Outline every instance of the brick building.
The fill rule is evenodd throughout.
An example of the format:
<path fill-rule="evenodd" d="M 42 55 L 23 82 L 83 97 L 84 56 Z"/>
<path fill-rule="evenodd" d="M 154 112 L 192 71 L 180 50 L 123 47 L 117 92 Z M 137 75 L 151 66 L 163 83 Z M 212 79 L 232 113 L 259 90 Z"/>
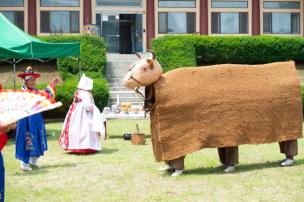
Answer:
<path fill-rule="evenodd" d="M 108 44 L 108 51 L 116 53 L 130 53 L 143 51 L 150 46 L 151 38 L 162 36 L 166 34 L 184 34 L 191 33 L 207 35 L 282 35 L 303 36 L 303 0 L 0 0 L 0 10 L 5 16 L 19 27 L 30 34 L 35 35 L 66 34 L 82 34 L 87 25 L 93 24 L 99 34 L 105 38 Z"/>

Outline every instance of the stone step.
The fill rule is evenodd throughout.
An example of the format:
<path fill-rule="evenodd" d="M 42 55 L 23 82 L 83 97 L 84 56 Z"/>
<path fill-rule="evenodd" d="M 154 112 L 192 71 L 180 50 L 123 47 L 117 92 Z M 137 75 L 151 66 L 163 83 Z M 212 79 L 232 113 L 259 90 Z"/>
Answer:
<path fill-rule="evenodd" d="M 110 72 L 106 73 L 106 78 L 117 77 L 121 78 L 122 80 L 124 78 L 127 73 L 128 72 L 115 72 L 111 73 L 113 72 Z"/>
<path fill-rule="evenodd" d="M 109 64 L 108 62 L 106 72 L 121 71 L 128 72 L 129 68 L 131 64 L 126 65 L 126 63 L 121 64 L 119 63 L 120 64 L 115 63 Z"/>
<path fill-rule="evenodd" d="M 128 68 L 124 68 L 120 69 L 115 67 L 106 67 L 108 68 L 106 71 L 106 74 L 115 73 L 124 73 L 125 74 L 129 72 L 129 69 Z M 108 69 L 110 68 L 112 69 Z"/>
<path fill-rule="evenodd" d="M 120 97 L 119 99 L 119 103 L 126 102 L 131 102 L 133 104 L 135 102 L 139 103 L 140 102 L 144 103 L 143 102 L 139 97 Z M 109 98 L 109 102 L 114 103 L 116 103 L 117 102 L 117 98 Z"/>
<path fill-rule="evenodd" d="M 112 91 L 129 91 L 131 90 L 125 87 L 111 87 L 110 85 L 109 90 Z"/>
<path fill-rule="evenodd" d="M 133 63 L 138 60 L 137 56 L 134 54 L 107 54 L 107 61 L 106 78 L 109 84 L 110 96 L 108 103 L 108 106 L 110 106 L 117 103 L 117 96 L 119 97 L 119 101 L 120 103 L 125 102 L 130 102 L 134 105 L 135 104 L 143 104 L 143 102 L 134 91 L 128 89 L 123 86 L 123 82 L 122 81 L 125 76 L 128 72 L 129 66 Z M 142 88 L 141 92 L 144 93 L 144 88 Z"/>
<path fill-rule="evenodd" d="M 142 105 L 145 103 L 141 102 L 132 102 L 132 105 Z M 117 104 L 115 100 L 115 102 L 110 102 L 109 100 L 108 105 L 110 108 L 112 104 L 113 105 L 116 105 Z"/>
<path fill-rule="evenodd" d="M 129 66 L 130 65 L 137 61 L 138 60 L 130 61 L 132 60 L 128 61 L 120 60 L 118 61 L 107 61 L 107 66 L 111 66 L 115 65 L 115 67 L 119 68 L 117 69 L 122 68 L 128 68 Z"/>
<path fill-rule="evenodd" d="M 107 58 L 107 62 L 119 62 L 123 61 L 127 63 L 131 63 L 138 60 L 137 56 L 136 58 L 131 57 L 131 58 L 118 57 L 116 58 Z"/>
<path fill-rule="evenodd" d="M 107 63 L 107 71 L 114 70 L 114 69 L 117 70 L 127 70 L 125 71 L 129 70 L 129 68 L 131 64 L 126 64 L 125 62 L 123 63 Z"/>
<path fill-rule="evenodd" d="M 123 78 L 113 77 L 106 77 L 106 79 L 109 83 L 113 83 L 117 82 L 118 83 L 122 83 Z"/>
<path fill-rule="evenodd" d="M 128 73 L 129 70 L 128 67 L 120 68 L 115 67 L 117 66 L 108 67 L 107 65 L 106 75 L 116 73 L 120 74 L 124 74 L 124 75 Z M 117 78 L 121 78 L 120 76 Z"/>
<path fill-rule="evenodd" d="M 131 90 L 123 86 L 124 87 L 109 87 L 109 90 L 112 91 L 130 91 L 134 92 L 134 90 Z M 144 89 L 142 86 L 139 90 L 140 92 L 144 92 L 145 87 Z"/>
<path fill-rule="evenodd" d="M 120 97 L 118 98 L 125 97 L 138 97 L 137 93 L 136 93 L 133 91 L 110 91 L 110 98 L 117 98 L 118 95 Z M 141 93 L 143 93 L 142 91 Z"/>
<path fill-rule="evenodd" d="M 107 57 L 107 61 L 110 62 L 122 61 L 129 62 L 129 61 L 132 62 L 138 59 L 138 57 L 134 54 L 107 54 L 106 57 Z"/>
<path fill-rule="evenodd" d="M 114 82 L 116 83 L 108 83 L 108 86 L 111 87 L 124 87 L 122 83 Z"/>
<path fill-rule="evenodd" d="M 114 93 L 123 93 L 121 94 L 130 93 L 136 93 L 134 92 L 136 91 L 132 90 L 126 88 L 126 90 L 112 90 L 114 91 L 110 90 L 109 92 L 111 93 L 109 94 Z M 144 88 L 140 88 L 139 91 L 139 92 L 144 93 Z M 116 87 L 115 89 L 117 89 Z"/>

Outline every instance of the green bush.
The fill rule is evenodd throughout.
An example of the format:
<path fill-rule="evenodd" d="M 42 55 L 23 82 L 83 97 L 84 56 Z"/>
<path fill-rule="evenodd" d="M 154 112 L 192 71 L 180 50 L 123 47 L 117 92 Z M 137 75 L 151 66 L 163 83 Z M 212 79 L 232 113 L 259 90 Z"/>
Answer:
<path fill-rule="evenodd" d="M 166 37 L 161 37 L 154 40 L 153 39 L 152 47 L 154 51 L 156 54 L 157 58 L 164 70 L 164 71 L 168 71 L 178 67 L 196 66 L 195 52 L 195 48 L 193 45 L 191 38 L 187 37 L 164 36 Z"/>
<path fill-rule="evenodd" d="M 92 72 L 99 73 L 103 75 L 105 74 L 106 62 L 106 49 L 105 42 L 102 37 L 94 36 L 89 36 L 85 35 L 83 36 L 57 36 L 39 37 L 41 40 L 49 42 L 80 42 L 81 49 L 80 62 L 80 66 L 82 71 L 87 72 Z M 63 78 L 64 79 L 68 78 L 74 74 L 76 74 L 79 72 L 77 59 L 73 58 L 57 58 L 57 64 L 58 68 Z"/>
<path fill-rule="evenodd" d="M 221 64 L 225 63 L 248 64 L 259 64 L 290 60 L 299 61 L 304 61 L 304 40 L 299 37 L 282 37 L 264 36 L 224 37 L 199 37 L 195 42 L 196 52 L 196 56 L 202 59 L 198 61 L 198 65 L 205 64 Z"/>
<path fill-rule="evenodd" d="M 165 71 L 180 67 L 184 67 L 208 64 L 222 64 L 226 63 L 245 64 L 260 64 L 281 61 L 293 60 L 297 62 L 304 62 L 304 39 L 301 37 L 285 37 L 263 36 L 210 36 L 188 35 L 182 35 L 180 36 L 166 36 L 155 39 L 152 43 L 153 50 L 157 53 L 157 57 Z"/>

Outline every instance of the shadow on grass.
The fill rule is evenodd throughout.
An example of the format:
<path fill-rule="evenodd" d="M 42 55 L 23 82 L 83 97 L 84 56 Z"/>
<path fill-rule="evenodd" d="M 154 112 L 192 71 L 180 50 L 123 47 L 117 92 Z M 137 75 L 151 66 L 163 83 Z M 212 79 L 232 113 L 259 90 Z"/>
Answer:
<path fill-rule="evenodd" d="M 20 168 L 20 171 L 19 171 L 14 174 L 15 176 L 32 175 L 37 175 L 47 173 L 49 169 L 60 168 L 69 168 L 78 166 L 76 165 L 81 163 L 79 163 L 75 164 L 76 163 L 66 163 L 64 164 L 47 165 L 46 165 L 39 167 L 41 168 L 37 168 L 33 167 L 32 169 L 34 170 L 30 171 L 22 171 Z"/>
<path fill-rule="evenodd" d="M 44 170 L 43 168 L 39 169 L 34 169 L 31 171 L 23 171 L 21 170 L 17 172 L 14 174 L 12 175 L 17 176 L 26 176 L 30 175 L 31 176 L 43 174 L 48 173 L 48 170 Z"/>
<path fill-rule="evenodd" d="M 280 167 L 279 161 L 273 161 L 269 162 L 260 163 L 248 164 L 241 164 L 236 167 L 236 172 L 233 173 L 239 173 L 248 172 L 256 170 L 274 168 L 280 168 L 285 169 L 282 167 Z M 223 168 L 215 167 L 210 167 L 206 168 L 198 168 L 186 170 L 185 171 L 184 173 L 187 175 L 195 175 L 214 174 L 226 174 L 228 173 L 224 173 L 224 169 Z M 304 159 L 296 159 L 295 164 L 291 167 L 295 167 L 304 164 Z"/>
<path fill-rule="evenodd" d="M 99 152 L 97 153 L 102 154 L 111 154 L 116 152 L 120 150 L 118 149 L 114 149 L 104 148 Z"/>
<path fill-rule="evenodd" d="M 41 170 L 46 169 L 46 170 L 56 168 L 66 168 L 77 167 L 78 164 L 85 163 L 83 162 L 78 162 L 77 164 L 73 163 L 58 164 L 48 165 L 43 166 L 40 168 Z"/>
<path fill-rule="evenodd" d="M 119 139 L 124 140 L 123 135 L 124 134 L 120 135 L 113 135 L 109 134 L 108 138 L 109 136 L 109 139 Z M 150 133 L 149 135 L 145 135 L 146 140 L 147 139 L 150 139 L 151 137 Z"/>
<path fill-rule="evenodd" d="M 58 141 L 58 139 L 61 133 L 61 130 L 47 130 L 47 137 L 48 141 L 56 141 L 54 140 Z M 112 134 L 107 134 L 107 139 L 119 139 L 124 140 L 123 137 L 123 133 L 122 135 Z M 150 134 L 146 134 L 148 135 L 145 135 L 146 140 L 147 139 L 151 139 L 151 135 Z"/>

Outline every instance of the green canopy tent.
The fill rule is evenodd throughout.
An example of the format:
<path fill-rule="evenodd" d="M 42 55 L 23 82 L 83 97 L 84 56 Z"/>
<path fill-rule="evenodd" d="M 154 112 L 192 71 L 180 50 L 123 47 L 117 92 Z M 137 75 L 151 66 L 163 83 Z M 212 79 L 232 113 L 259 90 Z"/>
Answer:
<path fill-rule="evenodd" d="M 78 58 L 78 63 L 79 65 L 80 47 L 80 42 L 72 43 L 54 43 L 44 42 L 38 39 L 31 36 L 24 32 L 12 23 L 0 12 L 0 60 L 9 62 L 13 64 L 14 70 L 14 88 L 16 84 L 15 78 L 16 72 L 16 64 L 24 59 L 36 59 L 42 61 L 47 58 L 48 60 L 50 59 L 66 57 L 74 57 Z M 80 65 L 79 67 L 79 72 L 81 72 Z"/>

